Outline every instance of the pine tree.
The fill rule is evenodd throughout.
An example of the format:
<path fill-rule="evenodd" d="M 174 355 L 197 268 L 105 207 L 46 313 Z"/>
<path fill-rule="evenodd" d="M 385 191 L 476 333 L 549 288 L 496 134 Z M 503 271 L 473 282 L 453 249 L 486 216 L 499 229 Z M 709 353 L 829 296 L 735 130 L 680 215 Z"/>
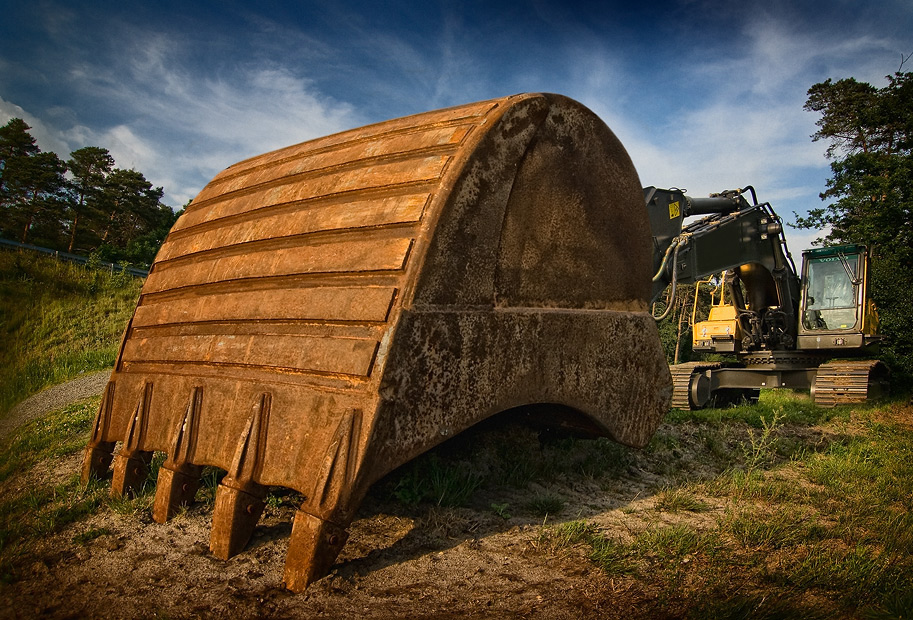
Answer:
<path fill-rule="evenodd" d="M 69 210 L 71 214 L 67 252 L 73 252 L 75 247 L 81 219 L 90 218 L 92 213 L 99 211 L 99 203 L 104 192 L 106 180 L 114 165 L 114 159 L 105 148 L 91 146 L 82 148 L 72 152 L 67 164 L 72 176 L 70 184 L 71 192 L 71 199 L 69 205 Z"/>
<path fill-rule="evenodd" d="M 66 165 L 54 152 L 41 152 L 32 136 L 27 132 L 30 128 L 22 119 L 14 118 L 0 129 L 0 211 L 3 215 L 3 222 L 0 226 L 0 232 L 26 243 L 34 229 L 39 228 L 46 234 L 53 234 L 57 228 L 65 205 L 66 180 L 64 176 Z"/>

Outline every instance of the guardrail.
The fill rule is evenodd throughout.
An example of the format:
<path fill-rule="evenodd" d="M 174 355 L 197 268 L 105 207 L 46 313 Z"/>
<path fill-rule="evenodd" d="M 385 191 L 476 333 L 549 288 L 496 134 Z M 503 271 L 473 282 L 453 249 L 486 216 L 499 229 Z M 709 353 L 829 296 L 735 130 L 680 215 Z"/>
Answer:
<path fill-rule="evenodd" d="M 0 248 L 13 249 L 24 249 L 38 252 L 50 255 L 57 259 L 86 265 L 90 262 L 89 258 L 43 247 L 20 243 L 0 238 Z M 100 267 L 110 269 L 112 273 L 116 271 L 125 271 L 137 277 L 144 277 L 148 276 L 148 271 L 131 267 L 127 267 L 104 261 L 92 261 Z"/>

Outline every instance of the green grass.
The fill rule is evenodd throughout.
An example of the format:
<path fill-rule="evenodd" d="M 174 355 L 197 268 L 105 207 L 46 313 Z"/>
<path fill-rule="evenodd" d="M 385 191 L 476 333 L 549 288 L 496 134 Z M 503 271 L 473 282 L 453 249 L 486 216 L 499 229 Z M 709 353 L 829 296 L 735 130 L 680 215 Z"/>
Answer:
<path fill-rule="evenodd" d="M 4 343 L 0 350 L 0 417 L 21 400 L 47 386 L 65 381 L 85 372 L 104 369 L 113 365 L 122 335 L 138 297 L 142 281 L 127 274 L 98 270 L 56 260 L 32 253 L 0 251 L 0 339 Z"/>
<path fill-rule="evenodd" d="M 95 397 L 66 407 L 52 415 L 28 423 L 0 444 L 0 482 L 40 461 L 46 460 L 73 453 L 84 448 L 101 397 Z"/>
<path fill-rule="evenodd" d="M 807 510 L 800 506 L 784 505 L 767 514 L 757 509 L 737 508 L 720 523 L 720 531 L 729 533 L 742 548 L 749 550 L 773 550 L 796 547 L 803 544 L 821 541 L 829 537 L 828 529 L 818 522 L 818 514 Z"/>
<path fill-rule="evenodd" d="M 780 423 L 809 425 L 823 423 L 833 420 L 849 420 L 851 408 L 846 406 L 831 408 L 824 408 L 816 406 L 809 395 L 794 393 L 788 390 L 762 390 L 758 403 L 752 405 L 744 404 L 724 409 L 705 409 L 690 411 L 673 409 L 667 417 L 668 421 L 677 423 L 689 421 L 711 426 L 727 425 L 736 422 L 742 422 L 754 428 L 762 428 L 765 420 L 770 421 L 776 414 Z"/>
<path fill-rule="evenodd" d="M 123 514 L 134 514 L 149 510 L 152 506 L 155 479 L 164 454 L 155 453 L 146 482 L 134 497 L 126 499 L 113 499 L 109 496 L 110 486 L 107 481 L 92 480 L 83 486 L 76 471 L 62 482 L 50 480 L 40 483 L 31 483 L 24 488 L 15 486 L 0 498 L 0 583 L 18 579 L 19 568 L 27 561 L 30 545 L 36 540 L 55 533 L 104 507 Z M 64 408 L 43 418 L 24 425 L 0 445 L 0 483 L 26 471 L 37 464 L 80 453 L 86 445 L 100 398 L 96 397 Z M 94 528 L 74 536 L 74 543 L 83 544 L 108 533 L 107 528 Z"/>
<path fill-rule="evenodd" d="M 706 512 L 709 508 L 707 503 L 698 498 L 695 494 L 685 488 L 680 487 L 664 488 L 656 497 L 656 510 L 674 513 L 683 512 Z"/>
<path fill-rule="evenodd" d="M 409 464 L 395 483 L 393 494 L 401 503 L 414 505 L 423 502 L 427 502 L 446 507 L 466 505 L 469 499 L 481 484 L 483 476 L 472 468 L 468 463 L 443 459 L 436 453 L 430 453 Z"/>
<path fill-rule="evenodd" d="M 550 515 L 559 515 L 564 509 L 566 502 L 561 496 L 553 493 L 541 493 L 534 496 L 525 504 L 525 508 L 538 517 L 546 518 Z"/>
<path fill-rule="evenodd" d="M 708 618 L 828 618 L 832 617 L 913 618 L 913 598 L 908 587 L 913 581 L 913 432 L 910 422 L 913 408 L 898 403 L 821 412 L 801 397 L 792 405 L 779 397 L 770 408 L 749 416 L 738 409 L 679 416 L 660 443 L 664 448 L 681 447 L 684 435 L 720 433 L 730 445 L 732 429 L 742 429 L 741 440 L 729 448 L 730 465 L 710 480 L 664 487 L 656 496 L 656 510 L 680 516 L 676 524 L 653 523 L 625 538 L 601 530 L 584 519 L 541 527 L 537 542 L 550 553 L 583 546 L 591 562 L 611 578 L 625 578 L 645 595 L 638 605 L 645 616 Z M 688 512 L 708 510 L 700 495 L 713 496 L 727 508 L 710 521 L 689 518 Z M 791 435 L 794 441 L 808 444 L 787 456 L 778 451 L 777 441 Z M 813 425 L 828 431 L 835 440 L 822 445 L 819 436 L 801 428 Z M 714 442 L 703 442 L 709 458 Z M 653 456 L 664 454 L 658 447 Z"/>

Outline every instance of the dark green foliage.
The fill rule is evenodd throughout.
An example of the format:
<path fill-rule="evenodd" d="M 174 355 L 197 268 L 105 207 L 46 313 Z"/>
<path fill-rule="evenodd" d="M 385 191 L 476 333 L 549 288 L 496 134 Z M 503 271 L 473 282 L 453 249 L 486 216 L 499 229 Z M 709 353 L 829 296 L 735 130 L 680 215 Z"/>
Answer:
<path fill-rule="evenodd" d="M 33 138 L 28 132 L 30 128 L 22 119 L 14 118 L 0 129 L 0 234 L 23 243 L 32 240 L 30 235 L 35 232 L 47 232 L 54 229 L 53 223 L 65 203 L 66 181 L 64 177 L 66 166 L 54 153 L 42 153 Z"/>
<path fill-rule="evenodd" d="M 153 187 L 139 171 L 114 168 L 114 160 L 105 148 L 90 146 L 73 151 L 65 163 L 53 152 L 42 153 L 28 132 L 29 126 L 20 119 L 12 119 L 0 130 L 0 235 L 9 239 L 79 254 L 98 253 L 104 260 L 148 266 L 177 217 L 171 208 L 161 203 L 164 189 Z"/>
<path fill-rule="evenodd" d="M 676 287 L 676 298 L 672 301 L 673 307 L 668 316 L 657 324 L 663 349 L 669 364 L 682 363 L 692 359 L 692 328 L 690 322 L 694 299 L 695 285 L 679 283 Z M 656 316 L 661 315 L 668 306 L 668 300 L 664 299 L 659 301 L 653 311 Z M 666 292 L 667 296 L 671 291 L 671 287 Z M 701 299 L 705 304 L 709 299 Z"/>
<path fill-rule="evenodd" d="M 87 220 L 91 220 L 100 210 L 99 205 L 104 194 L 104 184 L 114 165 L 114 161 L 106 149 L 99 147 L 86 147 L 72 152 L 67 164 L 73 177 L 71 185 L 72 193 L 72 199 L 69 204 L 70 214 L 70 222 L 69 239 L 67 251 L 72 253 L 76 247 L 77 234 L 80 230 L 80 220 L 85 229 Z"/>
<path fill-rule="evenodd" d="M 815 141 L 824 139 L 831 142 L 827 150 L 828 158 L 841 149 L 852 151 L 867 151 L 871 138 L 870 134 L 874 129 L 873 118 L 877 107 L 875 103 L 878 91 L 870 84 L 857 82 L 854 78 L 847 78 L 834 83 L 830 78 L 809 88 L 805 109 L 822 114 L 816 124 L 821 128 L 812 136 Z"/>
<path fill-rule="evenodd" d="M 882 356 L 894 372 L 894 384 L 908 384 L 913 378 L 913 315 L 911 308 L 913 285 L 913 169 L 913 73 L 906 72 L 888 76 L 889 84 L 881 89 L 849 78 L 833 82 L 829 80 L 812 86 L 805 108 L 821 114 L 814 140 L 825 140 L 830 143 L 827 154 L 835 158 L 831 165 L 832 176 L 821 198 L 830 203 L 823 207 L 810 210 L 808 216 L 796 218 L 798 228 L 828 230 L 822 241 L 828 243 L 863 243 L 872 249 L 871 291 L 881 318 L 881 331 L 887 337 Z"/>
<path fill-rule="evenodd" d="M 124 259 L 149 264 L 176 219 L 171 209 L 159 203 L 163 193 L 162 188 L 154 188 L 139 171 L 115 169 L 106 178 L 97 204 L 98 216 L 94 232 L 99 242 L 97 247 L 103 260 L 115 261 Z"/>
<path fill-rule="evenodd" d="M 14 157 L 28 156 L 40 152 L 35 140 L 27 131 L 31 128 L 21 119 L 17 118 L 13 118 L 5 125 L 0 128 L 0 169 L 5 169 L 7 163 Z"/>
<path fill-rule="evenodd" d="M 26 154 L 13 154 L 3 160 L 0 170 L 0 211 L 3 215 L 0 230 L 4 235 L 23 243 L 33 242 L 36 234 L 44 237 L 54 234 L 56 223 L 65 207 L 67 182 L 64 176 L 66 166 L 55 153 L 30 152 Z M 2 150 L 13 151 L 11 147 Z"/>

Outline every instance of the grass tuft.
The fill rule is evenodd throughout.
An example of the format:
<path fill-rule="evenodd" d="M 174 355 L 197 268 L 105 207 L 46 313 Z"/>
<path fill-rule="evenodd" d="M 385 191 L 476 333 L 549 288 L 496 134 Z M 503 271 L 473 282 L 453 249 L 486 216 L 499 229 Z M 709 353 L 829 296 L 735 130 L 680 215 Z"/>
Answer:
<path fill-rule="evenodd" d="M 114 532 L 105 526 L 100 528 L 91 528 L 74 536 L 71 540 L 76 544 L 81 545 L 85 545 L 98 538 L 104 536 L 110 535 Z"/>
<path fill-rule="evenodd" d="M 688 490 L 684 488 L 677 487 L 675 488 L 666 488 L 657 494 L 655 506 L 657 510 L 674 513 L 683 512 L 704 512 L 710 509 L 708 504 L 701 500 Z"/>
<path fill-rule="evenodd" d="M 404 504 L 413 505 L 423 502 L 429 502 L 443 507 L 464 506 L 482 482 L 482 475 L 465 464 L 444 460 L 436 453 L 430 453 L 411 463 L 396 484 L 393 492 L 395 497 Z"/>
<path fill-rule="evenodd" d="M 543 493 L 535 496 L 526 503 L 525 507 L 536 516 L 543 518 L 561 513 L 565 506 L 566 502 L 561 496 L 550 493 Z"/>

